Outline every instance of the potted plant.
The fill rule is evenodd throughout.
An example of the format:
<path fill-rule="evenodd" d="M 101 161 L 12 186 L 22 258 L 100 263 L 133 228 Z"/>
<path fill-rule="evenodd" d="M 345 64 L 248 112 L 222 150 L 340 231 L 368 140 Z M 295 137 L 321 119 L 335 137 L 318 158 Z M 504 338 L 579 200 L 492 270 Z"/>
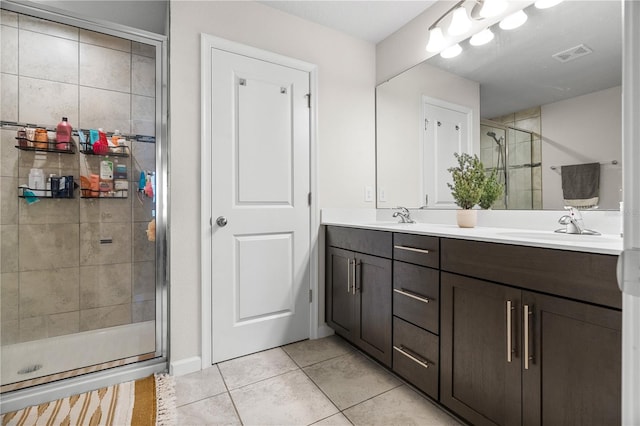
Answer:
<path fill-rule="evenodd" d="M 459 227 L 466 228 L 470 228 L 475 227 L 477 220 L 477 211 L 472 209 L 479 202 L 484 190 L 486 178 L 484 167 L 476 155 L 453 153 L 459 165 L 448 169 L 452 176 L 453 183 L 446 183 L 451 190 L 455 203 L 462 209 L 457 211 L 457 222 Z"/>
<path fill-rule="evenodd" d="M 495 202 L 503 193 L 504 185 L 498 182 L 497 177 L 497 171 L 494 169 L 490 175 L 486 177 L 485 183 L 481 197 L 479 201 L 479 206 L 483 209 L 490 209 Z"/>

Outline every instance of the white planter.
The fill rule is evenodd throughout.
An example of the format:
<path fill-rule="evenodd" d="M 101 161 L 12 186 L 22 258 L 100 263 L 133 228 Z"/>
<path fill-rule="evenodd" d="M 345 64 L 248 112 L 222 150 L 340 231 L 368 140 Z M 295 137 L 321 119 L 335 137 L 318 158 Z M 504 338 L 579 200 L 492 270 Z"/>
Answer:
<path fill-rule="evenodd" d="M 457 217 L 457 223 L 459 227 L 464 228 L 474 228 L 477 223 L 477 210 L 469 209 L 461 209 L 456 211 Z"/>

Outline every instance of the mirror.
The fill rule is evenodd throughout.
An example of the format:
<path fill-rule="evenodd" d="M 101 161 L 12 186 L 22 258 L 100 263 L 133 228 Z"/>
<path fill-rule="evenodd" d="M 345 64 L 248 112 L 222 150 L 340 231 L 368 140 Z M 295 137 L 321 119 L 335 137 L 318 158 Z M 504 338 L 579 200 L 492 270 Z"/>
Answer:
<path fill-rule="evenodd" d="M 599 209 L 618 209 L 622 179 L 621 156 L 621 80 L 622 58 L 621 2 L 605 1 L 565 1 L 550 9 L 536 9 L 533 5 L 525 9 L 529 19 L 522 27 L 509 31 L 502 30 L 496 25 L 490 26 L 496 37 L 486 45 L 474 47 L 466 40 L 460 43 L 464 51 L 453 59 L 444 59 L 437 55 L 381 84 L 376 88 L 377 162 L 377 208 L 393 208 L 399 205 L 415 208 L 455 208 L 446 182 L 451 180 L 446 169 L 454 164 L 453 151 L 477 153 L 488 171 L 495 170 L 502 182 L 506 182 L 506 195 L 494 204 L 493 209 L 562 209 L 565 204 L 562 189 L 561 165 L 600 163 Z M 433 119 L 429 108 L 440 109 L 445 116 L 451 110 L 461 115 L 457 118 Z M 438 137 L 448 132 L 450 137 L 443 142 Z"/>

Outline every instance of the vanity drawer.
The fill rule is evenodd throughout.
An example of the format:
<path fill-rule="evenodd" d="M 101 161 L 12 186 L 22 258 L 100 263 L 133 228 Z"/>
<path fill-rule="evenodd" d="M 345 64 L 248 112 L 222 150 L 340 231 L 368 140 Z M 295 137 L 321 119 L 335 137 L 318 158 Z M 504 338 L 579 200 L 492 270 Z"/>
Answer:
<path fill-rule="evenodd" d="M 437 334 L 439 333 L 439 270 L 423 267 L 402 262 L 394 261 L 393 276 L 393 311 L 394 315 Z"/>
<path fill-rule="evenodd" d="M 439 337 L 394 316 L 393 321 L 394 336 L 393 341 L 393 371 L 406 379 L 412 384 L 433 398 L 437 400 L 439 396 Z"/>
<path fill-rule="evenodd" d="M 405 234 L 401 233 L 394 233 L 393 240 L 393 257 L 394 259 L 429 267 L 435 268 L 439 268 L 439 238 L 429 236 Z"/>
<path fill-rule="evenodd" d="M 326 245 L 362 253 L 388 258 L 392 258 L 392 233 L 390 232 L 355 228 L 332 226 L 327 226 L 326 231 Z"/>

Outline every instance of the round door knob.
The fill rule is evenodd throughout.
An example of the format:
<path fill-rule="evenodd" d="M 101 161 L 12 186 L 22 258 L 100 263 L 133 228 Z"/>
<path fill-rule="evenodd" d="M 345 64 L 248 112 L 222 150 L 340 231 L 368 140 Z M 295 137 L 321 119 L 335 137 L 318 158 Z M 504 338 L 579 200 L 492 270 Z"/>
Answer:
<path fill-rule="evenodd" d="M 226 217 L 222 216 L 219 216 L 216 220 L 216 224 L 221 227 L 223 227 L 227 225 L 227 221 Z"/>

